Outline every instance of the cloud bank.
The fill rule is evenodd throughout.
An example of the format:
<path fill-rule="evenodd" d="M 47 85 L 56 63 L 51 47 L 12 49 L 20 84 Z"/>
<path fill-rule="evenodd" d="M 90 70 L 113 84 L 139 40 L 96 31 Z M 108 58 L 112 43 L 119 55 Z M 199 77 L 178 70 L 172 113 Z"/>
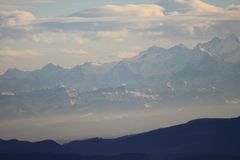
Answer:
<path fill-rule="evenodd" d="M 148 47 L 152 45 L 160 45 L 169 47 L 179 42 L 184 43 L 191 47 L 197 43 L 212 38 L 213 36 L 224 37 L 233 33 L 240 37 L 240 6 L 233 4 L 224 8 L 208 4 L 200 0 L 159 0 L 159 2 L 154 4 L 149 4 L 105 5 L 78 11 L 70 15 L 55 17 L 38 18 L 31 12 L 23 10 L 8 10 L 0 12 L 0 40 L 2 44 L 0 49 L 4 51 L 9 48 L 18 48 L 25 40 L 29 45 L 22 47 L 25 50 L 33 50 L 37 46 L 46 52 L 45 56 L 51 56 L 50 52 L 61 53 L 68 53 L 67 56 L 80 55 L 85 52 L 93 54 L 87 54 L 85 61 L 91 61 L 98 62 L 104 56 L 107 62 L 131 57 L 138 54 L 134 51 L 128 49 L 134 46 L 139 46 Z M 38 0 L 33 2 L 39 3 Z"/>
<path fill-rule="evenodd" d="M 27 34 L 33 34 L 36 32 L 54 32 L 58 31 L 65 32 L 80 32 L 82 31 L 95 32 L 93 38 L 101 38 L 112 39 L 115 41 L 120 41 L 127 37 L 129 31 L 132 32 L 142 32 L 149 37 L 158 35 L 159 36 L 168 36 L 171 38 L 184 35 L 189 36 L 205 36 L 209 34 L 220 34 L 222 33 L 212 33 L 214 29 L 211 28 L 215 27 L 216 32 L 223 26 L 233 21 L 238 22 L 240 13 L 239 6 L 237 5 L 231 5 L 226 8 L 222 8 L 207 4 L 199 0 L 161 0 L 156 4 L 145 4 L 135 5 L 131 4 L 127 5 L 106 5 L 80 11 L 66 17 L 46 18 L 36 19 L 32 13 L 25 11 L 0 12 L 1 18 L 0 20 L 1 30 L 6 33 L 4 29 L 9 31 L 9 27 L 15 27 L 24 26 L 26 31 L 26 26 L 29 25 L 29 30 Z M 48 43 L 52 40 L 43 39 L 44 34 L 42 34 L 40 38 L 39 34 L 34 36 L 33 37 L 34 41 L 38 42 L 42 41 Z M 86 42 L 78 39 L 79 44 Z M 232 32 L 231 30 L 226 32 Z"/>

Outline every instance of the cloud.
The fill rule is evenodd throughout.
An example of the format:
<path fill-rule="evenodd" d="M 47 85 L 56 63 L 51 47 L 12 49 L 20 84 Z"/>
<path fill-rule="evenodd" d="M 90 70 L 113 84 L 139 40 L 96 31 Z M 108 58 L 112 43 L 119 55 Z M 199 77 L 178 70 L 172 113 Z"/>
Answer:
<path fill-rule="evenodd" d="M 160 98 L 158 94 L 147 94 L 137 91 L 130 91 L 131 94 L 136 97 L 139 97 L 152 100 L 158 100 Z"/>
<path fill-rule="evenodd" d="M 154 37 L 158 38 L 162 36 L 164 34 L 160 31 L 158 32 L 156 31 L 147 31 L 143 32 L 139 32 L 139 35 L 145 38 L 150 38 L 148 37 L 153 38 Z"/>
<path fill-rule="evenodd" d="M 14 27 L 18 26 L 27 25 L 31 24 L 36 18 L 35 17 L 31 12 L 15 10 L 16 11 L 6 11 L 0 12 L 0 26 L 3 27 Z"/>
<path fill-rule="evenodd" d="M 76 43 L 80 45 L 86 44 L 89 43 L 90 39 L 86 38 L 83 38 L 80 33 L 76 32 L 72 33 L 73 32 L 66 32 L 60 31 L 62 32 L 46 31 L 39 31 L 39 33 L 32 33 L 27 37 L 37 43 L 51 44 L 55 44 L 59 43 L 64 42 L 75 40 Z"/>
<path fill-rule="evenodd" d="M 13 5 L 20 4 L 31 4 L 34 3 L 32 4 L 39 3 L 51 3 L 55 1 L 53 0 L 29 0 L 31 1 L 27 0 L 20 0 L 22 1 L 16 0 L 9 0 L 7 1 L 2 1 L 1 4 L 10 4 L 8 5 L 13 4 Z"/>
<path fill-rule="evenodd" d="M 221 20 L 217 21 L 213 24 L 207 28 L 206 33 L 207 34 L 211 36 L 216 35 L 220 36 L 221 37 L 225 37 L 230 34 L 233 34 L 240 35 L 240 29 L 239 31 L 240 25 L 240 20 Z"/>
<path fill-rule="evenodd" d="M 230 4 L 232 5 L 230 5 L 225 9 L 232 11 L 240 11 L 240 5 Z"/>
<path fill-rule="evenodd" d="M 143 29 L 140 33 L 143 37 L 152 38 L 166 38 L 172 41 L 178 42 L 178 43 L 182 40 L 194 40 L 196 39 L 201 40 L 204 38 L 208 39 L 208 35 L 209 36 L 211 37 L 213 33 L 209 33 L 209 29 L 213 27 L 216 23 L 216 21 L 212 21 L 211 19 L 202 19 L 200 20 L 196 18 L 192 17 L 186 17 L 186 19 L 181 21 L 176 18 L 177 19 L 173 19 L 169 21 L 165 20 L 163 25 L 157 25 L 150 28 Z"/>
<path fill-rule="evenodd" d="M 118 58 L 124 59 L 128 59 L 134 57 L 138 55 L 138 53 L 134 51 L 119 51 L 117 55 L 118 55 Z"/>
<path fill-rule="evenodd" d="M 75 55 L 82 56 L 88 54 L 88 52 L 82 49 L 64 49 L 63 52 L 64 54 L 69 55 Z"/>
<path fill-rule="evenodd" d="M 165 12 L 171 12 L 175 13 L 178 12 L 182 13 L 191 12 L 217 12 L 221 10 L 221 8 L 219 7 L 214 6 L 206 3 L 200 0 L 160 0 L 158 4 L 165 9 Z"/>
<path fill-rule="evenodd" d="M 41 56 L 41 55 L 38 51 L 34 50 L 0 50 L 0 57 L 30 57 Z"/>
<path fill-rule="evenodd" d="M 126 30 L 123 30 L 119 31 L 100 31 L 96 32 L 96 37 L 99 38 L 105 38 L 110 39 L 114 41 L 123 41 L 128 35 L 128 31 Z"/>
<path fill-rule="evenodd" d="M 107 39 L 116 42 L 132 39 L 128 37 L 135 35 L 135 38 L 148 38 L 161 39 L 166 38 L 174 42 L 181 40 L 183 36 L 187 39 L 200 39 L 205 37 L 206 39 L 213 35 L 216 36 L 222 35 L 222 30 L 224 29 L 224 33 L 234 33 L 238 30 L 240 14 L 237 5 L 232 5 L 226 8 L 222 8 L 211 5 L 199 0 L 160 0 L 160 2 L 156 4 L 139 4 L 117 5 L 106 5 L 85 10 L 80 11 L 69 16 L 41 18 L 35 18 L 33 14 L 27 11 L 21 11 L 1 12 L 0 25 L 1 33 L 0 38 L 7 38 L 5 37 L 17 38 L 26 37 L 38 43 L 50 44 L 72 40 L 77 44 L 82 45 L 91 42 L 91 40 Z M 127 55 L 134 55 L 134 51 L 123 51 L 119 53 L 119 57 L 127 57 Z M 84 36 L 80 34 L 84 32 Z M 221 26 L 228 26 L 224 28 Z"/>
<path fill-rule="evenodd" d="M 7 0 L 2 0 L 0 5 L 0 10 L 3 11 L 11 10 L 15 10 L 20 8 L 31 7 L 34 5 L 49 3 L 51 3 L 55 1 L 53 0 L 9 0 L 5 1 Z"/>
<path fill-rule="evenodd" d="M 30 40 L 31 38 L 34 42 L 39 43 L 51 44 L 54 43 L 61 41 L 66 41 L 68 37 L 69 36 L 65 33 L 61 32 L 39 32 L 41 33 L 36 33 L 30 34 Z"/>
<path fill-rule="evenodd" d="M 80 37 L 81 36 L 76 36 L 75 39 L 76 43 L 80 45 L 88 43 L 90 40 L 89 39 Z"/>
<path fill-rule="evenodd" d="M 14 10 L 12 11 L 0 11 L 0 39 L 10 39 L 14 40 L 19 39 L 26 38 L 33 28 L 32 24 L 37 20 L 34 15 L 30 12 L 21 10 Z"/>
<path fill-rule="evenodd" d="M 235 99 L 231 99 L 231 100 L 226 99 L 225 102 L 227 104 L 239 104 L 240 102 L 240 100 L 236 98 Z"/>
<path fill-rule="evenodd" d="M 162 35 L 175 34 L 172 29 L 177 30 L 183 34 L 189 33 L 192 37 L 200 28 L 202 23 L 203 30 L 206 30 L 206 23 L 211 21 L 213 22 L 221 18 L 229 18 L 226 13 L 228 10 L 205 3 L 199 0 L 162 0 L 157 4 L 144 4 L 136 5 L 138 4 L 118 5 L 108 5 L 97 7 L 91 9 L 83 10 L 66 17 L 46 18 L 38 19 L 34 24 L 43 29 L 54 32 L 59 31 L 65 32 L 82 31 L 95 32 L 97 38 L 106 38 L 111 39 L 114 41 L 121 41 L 127 37 L 129 31 L 145 28 L 142 37 L 159 37 Z M 89 40 L 76 38 L 75 41 L 79 44 L 83 44 Z M 164 30 L 155 31 L 151 29 L 159 25 L 162 24 L 159 28 L 164 28 Z M 197 21 L 197 25 L 193 24 L 191 20 Z M 236 20 L 240 16 L 235 16 Z M 237 8 L 233 6 L 229 8 Z M 166 27 L 170 27 L 169 31 Z M 170 32 L 165 34 L 162 32 Z M 45 39 L 44 41 L 49 41 Z"/>
<path fill-rule="evenodd" d="M 77 17 L 121 17 L 125 16 L 144 17 L 161 16 L 165 15 L 163 13 L 163 9 L 161 6 L 153 4 L 143 4 L 139 5 L 129 4 L 127 5 L 106 5 L 90 9 L 81 11 L 76 13 L 72 14 L 72 16 Z"/>
<path fill-rule="evenodd" d="M 152 105 L 148 104 L 144 104 L 144 107 L 147 108 L 152 108 Z"/>
<path fill-rule="evenodd" d="M 117 57 L 123 59 L 127 59 L 137 56 L 140 52 L 141 50 L 142 52 L 142 48 L 138 47 L 133 47 L 133 48 L 128 50 L 122 51 L 117 52 Z"/>
<path fill-rule="evenodd" d="M 91 38 L 105 38 L 110 39 L 113 41 L 122 41 L 128 37 L 131 32 L 140 33 L 135 36 L 139 36 L 143 38 L 159 38 L 166 37 L 169 39 L 179 40 L 183 37 L 193 38 L 202 37 L 208 38 L 208 34 L 209 28 L 212 28 L 218 21 L 229 20 L 239 20 L 238 12 L 229 12 L 230 7 L 226 9 L 214 6 L 206 3 L 200 0 L 160 0 L 159 4 L 139 5 L 135 4 L 123 5 L 107 5 L 85 10 L 72 14 L 71 16 L 58 19 L 49 19 L 42 23 L 41 25 L 47 29 L 57 30 L 58 29 L 65 31 L 82 31 L 94 33 L 96 35 Z M 227 27 L 226 30 L 230 30 Z"/>

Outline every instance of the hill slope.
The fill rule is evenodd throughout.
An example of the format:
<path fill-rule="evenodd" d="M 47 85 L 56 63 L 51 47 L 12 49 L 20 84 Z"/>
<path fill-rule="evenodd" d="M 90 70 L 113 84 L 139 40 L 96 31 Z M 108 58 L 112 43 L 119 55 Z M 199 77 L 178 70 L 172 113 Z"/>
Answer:
<path fill-rule="evenodd" d="M 53 141 L 49 141 L 35 142 L 36 143 L 22 141 L 12 140 L 7 141 L 3 140 L 0 141 L 0 154 L 6 156 L 6 153 L 23 154 L 29 154 L 27 153 L 36 154 L 48 153 L 65 154 L 96 155 L 117 155 L 125 153 L 140 153 L 155 158 L 161 158 L 170 159 L 178 157 L 196 157 L 192 159 L 200 157 L 205 157 L 204 159 L 211 157 L 226 157 L 226 159 L 237 157 L 240 158 L 240 117 L 236 118 L 228 119 L 204 119 L 194 120 L 184 124 L 166 128 L 159 129 L 148 132 L 135 135 L 121 137 L 116 139 L 101 139 L 97 138 L 79 141 L 74 141 L 62 145 L 58 144 Z"/>

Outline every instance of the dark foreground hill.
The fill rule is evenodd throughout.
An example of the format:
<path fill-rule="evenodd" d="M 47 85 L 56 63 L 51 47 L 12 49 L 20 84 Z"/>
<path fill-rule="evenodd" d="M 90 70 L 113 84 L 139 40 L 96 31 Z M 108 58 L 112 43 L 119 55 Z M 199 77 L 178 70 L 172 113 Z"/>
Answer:
<path fill-rule="evenodd" d="M 9 159 L 7 160 L 16 159 L 32 159 L 36 160 L 39 157 L 43 157 L 39 159 L 60 159 L 64 157 L 69 157 L 67 159 L 101 160 L 119 159 L 129 160 L 140 159 L 164 159 L 168 160 L 181 159 L 187 160 L 192 159 L 196 160 L 201 159 L 208 160 L 235 160 L 240 159 L 240 117 L 236 118 L 228 119 L 204 119 L 194 120 L 184 124 L 166 128 L 159 129 L 152 131 L 135 135 L 127 136 L 114 139 L 101 139 L 97 138 L 79 141 L 73 141 L 69 143 L 61 145 L 53 141 L 44 141 L 32 143 L 24 141 L 12 140 L 7 141 L 3 140 L 0 141 L 0 159 Z M 138 154 L 124 154 L 126 153 L 140 153 Z M 104 155 L 107 157 L 101 156 L 92 156 L 95 155 Z M 78 155 L 88 156 L 84 157 Z"/>
<path fill-rule="evenodd" d="M 70 154 L 52 153 L 25 153 L 19 154 L 13 153 L 9 153 L 7 154 L 0 154 L 0 159 L 3 160 L 150 160 L 150 158 L 143 154 L 124 154 L 112 156 L 103 156 L 99 155 L 89 156 L 83 156 L 76 154 Z"/>

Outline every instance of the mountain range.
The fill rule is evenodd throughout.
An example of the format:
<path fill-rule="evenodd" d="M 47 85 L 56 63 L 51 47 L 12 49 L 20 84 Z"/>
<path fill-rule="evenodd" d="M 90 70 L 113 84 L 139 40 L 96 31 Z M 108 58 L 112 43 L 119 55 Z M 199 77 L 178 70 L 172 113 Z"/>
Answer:
<path fill-rule="evenodd" d="M 65 69 L 59 66 L 53 64 L 49 64 L 38 70 L 30 71 L 23 71 L 16 69 L 8 69 L 4 74 L 0 76 L 0 117 L 2 118 L 51 113 L 60 113 L 73 112 L 87 108 L 87 110 L 104 110 L 107 106 L 110 110 L 135 109 L 143 109 L 155 107 L 174 106 L 178 104 L 193 106 L 196 105 L 239 105 L 240 101 L 240 87 L 238 84 L 240 81 L 240 43 L 237 35 L 230 35 L 223 39 L 216 37 L 205 43 L 199 43 L 192 50 L 181 44 L 167 49 L 155 46 L 143 51 L 137 56 L 132 58 L 110 63 L 103 64 L 87 63 L 76 66 L 70 69 Z"/>
<path fill-rule="evenodd" d="M 44 159 L 58 158 L 59 159 L 81 159 L 108 159 L 118 159 L 116 160 L 124 159 L 128 160 L 129 159 L 133 160 L 137 159 L 141 160 L 156 159 L 170 160 L 181 159 L 189 159 L 201 160 L 199 159 L 211 160 L 215 159 L 222 160 L 236 160 L 240 158 L 240 141 L 239 137 L 240 133 L 240 118 L 222 119 L 199 119 L 190 121 L 184 124 L 179 125 L 166 128 L 162 128 L 155 130 L 139 134 L 126 136 L 114 139 L 108 139 L 96 138 L 70 142 L 61 145 L 52 140 L 48 140 L 37 142 L 31 142 L 15 140 L 0 140 L 0 158 L 3 159 L 3 158 L 11 160 L 20 159 L 32 159 L 40 157 Z M 94 155 L 99 155 L 94 158 Z"/>

